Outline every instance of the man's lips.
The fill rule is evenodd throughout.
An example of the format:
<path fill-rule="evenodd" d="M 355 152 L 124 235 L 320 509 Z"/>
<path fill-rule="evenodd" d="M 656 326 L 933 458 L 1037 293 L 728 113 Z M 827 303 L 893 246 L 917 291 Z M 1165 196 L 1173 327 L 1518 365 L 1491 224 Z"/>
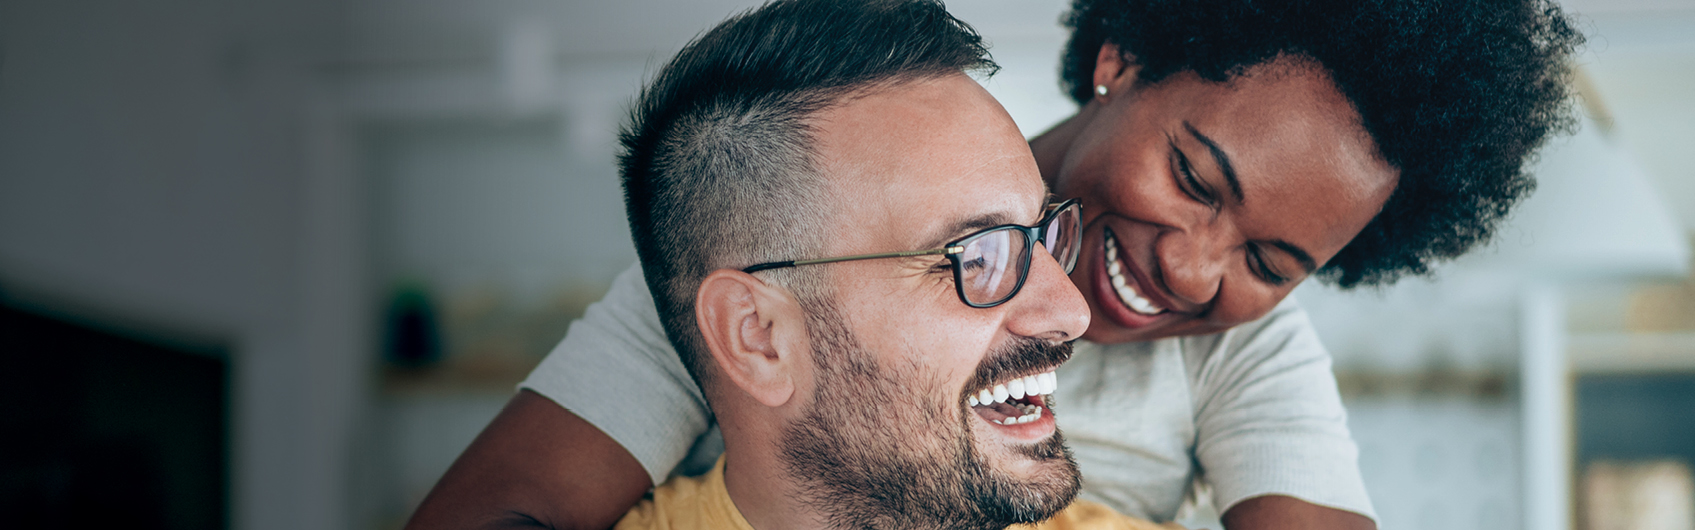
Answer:
<path fill-rule="evenodd" d="M 966 397 L 967 405 L 979 417 L 1018 438 L 1041 438 L 1053 430 L 1052 412 L 1048 405 L 1052 394 L 1057 387 L 1057 375 L 1051 368 L 1046 371 L 1034 374 L 1016 377 L 982 388 Z"/>
<path fill-rule="evenodd" d="M 967 404 L 975 409 L 979 409 L 979 415 L 992 411 L 1004 417 L 984 417 L 995 424 L 1010 425 L 1031 422 L 1041 417 L 1046 410 L 1040 396 L 1050 395 L 1057 387 L 1057 376 L 1052 370 L 1036 374 L 1011 378 L 1010 380 L 980 389 L 976 394 L 967 395 Z"/>
<path fill-rule="evenodd" d="M 986 423 L 990 430 L 1016 440 L 1036 441 L 1055 431 L 1048 399 L 1058 385 L 1055 369 L 1069 359 L 1073 352 L 1071 343 L 1054 342 L 1028 337 L 1019 337 L 997 349 L 980 363 L 976 373 L 965 385 L 966 393 L 962 393 L 959 398 L 967 408 Z"/>

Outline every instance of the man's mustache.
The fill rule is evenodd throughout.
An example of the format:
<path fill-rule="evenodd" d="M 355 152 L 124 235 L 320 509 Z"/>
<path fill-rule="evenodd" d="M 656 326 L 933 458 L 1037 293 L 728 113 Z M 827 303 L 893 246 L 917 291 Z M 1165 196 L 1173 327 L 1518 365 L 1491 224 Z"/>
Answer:
<path fill-rule="evenodd" d="M 980 364 L 975 374 L 962 391 L 969 393 L 974 393 L 995 383 L 1007 380 L 1015 376 L 1029 375 L 1048 371 L 1068 360 L 1073 352 L 1072 344 L 1068 342 L 1057 343 L 1028 337 L 1019 337 L 1007 345 L 996 349 Z"/>

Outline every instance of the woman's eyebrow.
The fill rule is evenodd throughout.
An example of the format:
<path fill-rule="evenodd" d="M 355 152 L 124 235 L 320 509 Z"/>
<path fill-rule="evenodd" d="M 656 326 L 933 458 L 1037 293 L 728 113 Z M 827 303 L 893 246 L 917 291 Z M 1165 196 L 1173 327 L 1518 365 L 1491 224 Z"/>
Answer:
<path fill-rule="evenodd" d="M 1207 147 L 1220 169 L 1238 204 L 1244 203 L 1245 199 L 1242 188 L 1228 156 L 1218 144 L 1200 132 L 1191 124 L 1185 120 L 1182 124 L 1187 131 L 1198 141 Z"/>
<path fill-rule="evenodd" d="M 1278 239 L 1268 242 L 1273 246 L 1282 250 L 1289 254 L 1299 262 L 1307 274 L 1313 273 L 1317 268 L 1316 261 L 1302 248 L 1294 244 L 1281 239 Z"/>

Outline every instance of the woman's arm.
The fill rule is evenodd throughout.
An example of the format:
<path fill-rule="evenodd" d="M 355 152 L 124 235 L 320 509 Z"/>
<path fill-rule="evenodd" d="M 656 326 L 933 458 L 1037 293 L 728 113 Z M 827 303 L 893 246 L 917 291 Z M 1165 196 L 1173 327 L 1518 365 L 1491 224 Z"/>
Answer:
<path fill-rule="evenodd" d="M 628 450 L 576 414 L 529 390 L 520 391 L 459 457 L 425 499 L 405 528 L 409 530 L 450 529 L 508 529 L 529 528 L 601 530 L 611 527 L 652 485 L 647 472 Z"/>
<path fill-rule="evenodd" d="M 705 400 L 667 339 L 639 268 L 633 267 L 615 279 L 605 298 L 587 309 L 582 319 L 572 324 L 564 340 L 529 374 L 520 391 L 447 472 L 417 511 L 408 528 L 577 528 L 603 530 L 628 511 L 653 484 L 663 480 L 689 453 L 691 446 L 710 429 L 711 418 Z"/>
<path fill-rule="evenodd" d="M 1356 513 L 1312 504 L 1293 497 L 1278 495 L 1267 495 L 1241 501 L 1223 514 L 1222 521 L 1227 530 L 1375 530 L 1376 526 L 1372 519 Z"/>

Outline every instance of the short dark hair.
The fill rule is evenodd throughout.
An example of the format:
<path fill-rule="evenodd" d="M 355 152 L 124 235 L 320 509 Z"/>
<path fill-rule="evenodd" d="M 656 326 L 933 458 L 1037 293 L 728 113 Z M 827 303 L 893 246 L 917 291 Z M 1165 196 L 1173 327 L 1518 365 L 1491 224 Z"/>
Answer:
<path fill-rule="evenodd" d="M 1361 285 L 1386 285 L 1406 275 L 1426 275 L 1435 263 L 1459 256 L 1487 239 L 1516 202 L 1535 187 L 1524 167 L 1550 134 L 1572 128 L 1569 56 L 1584 40 L 1553 0 L 1076 0 L 1063 22 L 1073 30 L 1062 63 L 1063 88 L 1081 105 L 1092 98 L 1093 73 L 1100 46 L 1109 42 L 1118 46 L 1125 59 L 1139 66 L 1138 83 L 1150 85 L 1178 72 L 1191 71 L 1212 82 L 1225 82 L 1255 66 L 1288 56 L 1315 60 L 1357 110 L 1380 155 L 1399 171 L 1399 184 L 1379 214 L 1321 270 L 1320 276 L 1345 288 Z"/>
<path fill-rule="evenodd" d="M 643 90 L 622 133 L 621 171 L 628 215 L 638 255 L 665 329 L 696 382 L 705 386 L 709 363 L 694 317 L 694 299 L 701 280 L 714 270 L 813 256 L 823 247 L 824 180 L 815 169 L 811 116 L 846 96 L 909 81 L 969 71 L 992 73 L 995 68 L 979 35 L 934 0 L 887 0 L 844 2 L 829 0 L 779 0 L 729 18 L 686 45 Z M 793 290 L 800 290 L 806 273 L 783 269 L 763 274 Z"/>

